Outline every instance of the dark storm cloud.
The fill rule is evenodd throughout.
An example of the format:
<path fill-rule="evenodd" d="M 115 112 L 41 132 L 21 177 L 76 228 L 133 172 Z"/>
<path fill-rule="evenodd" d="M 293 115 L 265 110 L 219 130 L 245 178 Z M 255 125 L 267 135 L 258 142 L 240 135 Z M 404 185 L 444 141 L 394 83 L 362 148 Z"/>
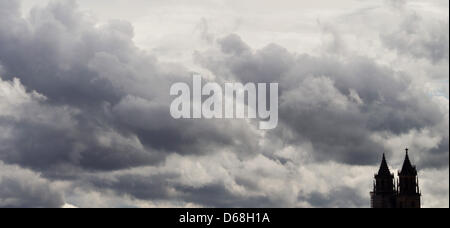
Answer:
<path fill-rule="evenodd" d="M 49 170 L 62 174 L 70 167 L 75 170 L 79 169 L 94 170 L 114 170 L 152 164 L 164 160 L 165 155 L 170 153 L 191 154 L 211 153 L 218 147 L 234 146 L 235 142 L 234 137 L 239 136 L 242 141 L 251 141 L 251 134 L 242 126 L 232 126 L 224 122 L 218 124 L 212 121 L 174 121 L 169 114 L 170 97 L 169 90 L 171 83 L 189 79 L 190 74 L 182 65 L 160 63 L 156 58 L 137 48 L 133 41 L 133 28 L 130 23 L 121 21 L 111 21 L 104 25 L 98 26 L 86 15 L 77 10 L 76 1 L 60 1 L 51 3 L 47 8 L 34 8 L 27 19 L 22 18 L 16 1 L 1 0 L 2 12 L 0 26 L 0 62 L 4 71 L 2 78 L 8 80 L 19 78 L 28 91 L 35 91 L 48 98 L 37 106 L 47 106 L 51 109 L 73 109 L 73 113 L 62 113 L 75 123 L 67 128 L 51 126 L 35 121 L 16 120 L 12 122 L 5 118 L 1 120 L 3 125 L 13 128 L 14 137 L 5 143 L 9 146 L 9 151 L 2 151 L 0 158 L 7 162 L 23 165 L 48 174 Z M 242 142 L 242 151 L 255 151 L 250 148 L 255 144 Z M 102 145 L 101 140 L 106 137 L 111 142 L 109 146 Z M 37 111 L 36 115 L 44 115 Z"/>
<path fill-rule="evenodd" d="M 143 144 L 163 151 L 172 152 L 176 152 L 182 154 L 194 154 L 211 153 L 218 147 L 235 146 L 235 137 L 239 137 L 246 144 L 242 144 L 242 150 L 238 152 L 248 153 L 252 153 L 252 147 L 257 146 L 252 141 L 252 135 L 241 126 L 231 126 L 227 120 L 203 120 L 201 121 L 188 119 L 176 120 L 170 116 L 168 104 L 151 104 L 144 100 L 129 97 L 113 108 L 114 118 L 114 124 L 119 124 L 119 128 L 124 131 L 137 133 Z"/>
<path fill-rule="evenodd" d="M 372 137 L 373 133 L 389 132 L 395 135 L 406 133 L 413 129 L 419 130 L 439 124 L 443 118 L 437 106 L 431 102 L 427 95 L 410 89 L 410 82 L 401 74 L 379 65 L 369 58 L 355 57 L 345 62 L 333 57 L 315 57 L 307 55 L 296 55 L 277 45 L 272 44 L 258 51 L 248 50 L 248 46 L 236 35 L 231 35 L 218 41 L 222 48 L 222 57 L 212 57 L 207 54 L 197 56 L 197 61 L 217 74 L 225 72 L 230 76 L 244 82 L 280 82 L 280 119 L 283 125 L 293 131 L 297 135 L 287 141 L 291 143 L 311 141 L 315 150 L 314 156 L 321 160 L 328 159 L 353 164 L 376 164 L 378 155 L 386 150 L 382 143 L 374 141 Z"/>
<path fill-rule="evenodd" d="M 80 171 L 80 169 L 93 170 L 111 170 L 120 169 L 149 164 L 157 162 L 161 158 L 155 157 L 157 152 L 136 147 L 131 144 L 121 143 L 119 139 L 111 138 L 111 145 L 105 145 L 100 142 L 103 133 L 108 140 L 108 130 L 86 121 L 80 125 L 78 120 L 72 119 L 73 125 L 64 123 L 56 118 L 52 119 L 52 114 L 38 110 L 32 110 L 37 107 L 31 107 L 24 110 L 30 110 L 38 115 L 49 115 L 45 118 L 33 119 L 21 118 L 17 120 L 13 118 L 5 117 L 0 117 L 0 126 L 9 129 L 10 137 L 2 142 L 2 149 L 0 154 L 0 158 L 5 162 L 17 164 L 37 170 L 42 172 L 46 175 L 63 177 L 66 175 L 73 175 L 75 171 Z M 50 108 L 49 111 L 62 116 L 69 114 Z"/>
<path fill-rule="evenodd" d="M 128 44 L 118 37 L 108 36 L 103 42 L 90 38 L 94 36 L 102 36 L 101 32 L 89 31 L 92 27 L 83 20 L 83 16 L 73 11 L 74 1 L 66 1 L 66 4 L 55 3 L 46 10 L 33 10 L 28 20 L 22 19 L 16 6 L 8 9 L 8 5 L 2 8 L 11 12 L 2 16 L 3 21 L 14 23 L 1 23 L 0 45 L 2 49 L 0 53 L 0 59 L 7 73 L 3 77 L 7 79 L 14 77 L 19 77 L 25 85 L 49 97 L 52 102 L 75 104 L 80 106 L 88 104 L 97 105 L 103 101 L 112 102 L 117 101 L 120 97 L 120 91 L 112 87 L 110 82 L 101 78 L 94 72 L 87 68 L 87 62 L 95 52 L 107 51 L 107 45 L 117 45 L 118 50 Z"/>
<path fill-rule="evenodd" d="M 420 158 L 420 159 L 417 163 L 417 167 L 421 167 L 423 169 L 429 168 L 434 169 L 436 169 L 448 167 L 449 163 L 449 138 L 447 134 L 445 137 L 443 137 L 436 147 L 429 150 L 430 151 L 425 151 Z"/>

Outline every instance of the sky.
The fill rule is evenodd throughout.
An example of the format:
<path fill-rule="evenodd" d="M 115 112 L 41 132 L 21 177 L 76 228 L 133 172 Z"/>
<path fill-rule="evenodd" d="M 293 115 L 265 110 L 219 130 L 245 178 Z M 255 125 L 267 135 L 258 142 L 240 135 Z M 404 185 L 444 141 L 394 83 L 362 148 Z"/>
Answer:
<path fill-rule="evenodd" d="M 321 1 L 193 0 L 186 1 L 162 0 L 52 0 L 0 0 L 0 207 L 369 207 L 373 177 L 385 152 L 392 173 L 401 168 L 407 146 L 412 162 L 418 167 L 423 207 L 449 207 L 449 2 L 442 0 L 363 0 Z M 174 120 L 169 113 L 171 98 L 169 88 L 175 82 L 190 82 L 192 73 L 199 73 L 208 81 L 222 83 L 226 81 L 264 83 L 279 82 L 279 125 L 273 130 L 260 130 L 256 120 Z"/>

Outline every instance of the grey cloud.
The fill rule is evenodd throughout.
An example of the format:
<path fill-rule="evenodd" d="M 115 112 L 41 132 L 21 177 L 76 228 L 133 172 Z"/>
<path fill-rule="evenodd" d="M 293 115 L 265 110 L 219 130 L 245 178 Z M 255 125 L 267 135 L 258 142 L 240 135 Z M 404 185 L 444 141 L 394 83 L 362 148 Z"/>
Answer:
<path fill-rule="evenodd" d="M 88 170 L 111 170 L 127 168 L 135 166 L 154 164 L 158 159 L 152 151 L 141 150 L 132 146 L 118 142 L 108 147 L 100 144 L 97 139 L 95 132 L 85 133 L 90 129 L 56 129 L 51 126 L 36 123 L 22 122 L 11 125 L 10 123 L 4 124 L 4 120 L 0 122 L 4 127 L 13 126 L 12 135 L 12 139 L 3 142 L 5 148 L 0 155 L 0 158 L 7 162 L 17 164 L 44 172 L 47 175 L 55 176 L 73 175 L 75 171 L 80 171 L 77 167 Z"/>
<path fill-rule="evenodd" d="M 327 193 L 314 192 L 309 194 L 299 196 L 299 201 L 305 201 L 309 203 L 313 207 L 322 208 L 326 207 L 347 208 L 355 208 L 368 207 L 369 203 L 367 198 L 362 196 L 351 187 L 339 187 L 334 189 Z"/>
<path fill-rule="evenodd" d="M 164 160 L 165 156 L 171 153 L 188 154 L 199 154 L 212 153 L 219 147 L 237 147 L 236 151 L 248 153 L 255 151 L 251 133 L 243 125 L 231 125 L 224 121 L 176 121 L 170 118 L 169 107 L 171 98 L 168 91 L 172 82 L 187 81 L 191 73 L 179 64 L 160 63 L 155 57 L 135 47 L 133 40 L 133 28 L 130 23 L 122 21 L 111 21 L 104 25 L 98 26 L 85 14 L 78 10 L 75 1 L 62 1 L 50 3 L 46 8 L 33 8 L 28 18 L 22 18 L 16 2 L 2 0 L 2 21 L 0 25 L 0 62 L 4 70 L 1 78 L 8 80 L 18 77 L 27 90 L 41 94 L 47 98 L 37 102 L 31 109 L 41 106 L 48 107 L 48 111 L 32 111 L 38 116 L 45 116 L 59 109 L 70 109 L 74 112 L 61 114 L 72 120 L 73 124 L 65 128 L 41 123 L 38 119 L 14 120 L 5 117 L 1 119 L 1 125 L 12 129 L 14 137 L 3 143 L 9 147 L 0 153 L 0 158 L 8 163 L 20 164 L 53 176 L 56 172 L 64 176 L 66 171 L 75 172 L 82 170 L 114 170 L 146 165 L 151 165 Z M 236 143 L 234 137 L 240 137 L 241 143 Z M 108 145 L 103 145 L 102 141 L 108 141 Z"/>
<path fill-rule="evenodd" d="M 112 47 L 116 50 L 122 50 L 124 45 L 129 49 L 126 39 L 121 40 L 119 35 L 105 35 L 102 30 L 96 31 L 91 24 L 82 15 L 71 9 L 75 7 L 74 1 L 64 1 L 64 3 L 52 3 L 47 9 L 34 9 L 31 13 L 29 19 L 22 19 L 18 13 L 14 14 L 10 13 L 11 17 L 9 21 L 17 21 L 16 25 L 12 25 L 19 31 L 12 33 L 8 29 L 12 24 L 2 24 L 2 30 L 7 30 L 0 35 L 0 45 L 3 49 L 0 53 L 0 59 L 7 73 L 3 76 L 6 80 L 15 77 L 19 77 L 25 85 L 45 95 L 53 102 L 82 106 L 87 104 L 96 105 L 102 102 L 117 102 L 121 95 L 121 91 L 113 87 L 109 81 L 99 77 L 97 73 L 87 68 L 87 62 L 95 52 L 106 51 Z M 9 11 L 19 11 L 13 8 Z"/>
<path fill-rule="evenodd" d="M 257 144 L 252 142 L 252 134 L 241 126 L 230 125 L 228 120 L 207 120 L 201 121 L 188 119 L 182 120 L 175 120 L 170 116 L 168 104 L 155 104 L 143 105 L 142 102 L 149 102 L 144 100 L 129 97 L 128 101 L 122 102 L 113 109 L 115 121 L 123 131 L 136 133 L 143 143 L 145 145 L 161 150 L 169 152 L 174 152 L 182 154 L 198 154 L 212 153 L 217 146 L 224 147 L 230 146 L 230 147 L 243 145 L 239 152 L 246 153 L 250 153 Z M 238 137 L 244 142 L 238 145 L 233 138 Z"/>
<path fill-rule="evenodd" d="M 221 49 L 224 53 L 229 54 L 234 54 L 241 55 L 243 54 L 251 51 L 250 47 L 245 43 L 242 40 L 238 35 L 234 34 L 233 34 L 221 39 L 218 41 L 221 46 Z"/>
<path fill-rule="evenodd" d="M 214 183 L 197 186 L 192 186 L 184 185 L 179 183 L 180 175 L 173 173 L 165 173 L 167 174 L 147 175 L 146 176 L 140 175 L 126 174 L 108 178 L 94 177 L 83 179 L 83 185 L 87 184 L 86 189 L 97 191 L 104 191 L 113 190 L 116 194 L 129 196 L 133 198 L 142 200 L 159 201 L 169 200 L 209 207 L 278 207 L 282 206 L 269 196 L 259 195 L 242 195 L 235 193 L 230 190 L 222 183 Z"/>
<path fill-rule="evenodd" d="M 95 190 L 103 191 L 109 189 L 113 190 L 117 194 L 124 195 L 128 195 L 138 199 L 149 200 L 162 200 L 170 198 L 170 180 L 177 176 L 169 174 L 165 174 L 163 175 L 150 175 L 146 176 L 134 175 L 121 175 L 117 177 L 110 179 L 105 178 L 91 177 L 83 180 L 82 186 L 88 184 L 88 188 Z"/>
<path fill-rule="evenodd" d="M 441 61 L 449 61 L 449 30 L 448 17 L 446 21 L 434 21 L 428 22 L 415 13 L 410 13 L 393 33 L 381 34 L 381 39 L 387 47 L 396 51 L 401 54 L 408 55 L 418 58 L 423 58 L 428 59 L 434 63 L 437 63 Z"/>
<path fill-rule="evenodd" d="M 47 207 L 45 208 L 51 207 L 52 208 L 61 207 L 64 203 L 61 193 L 53 191 L 45 184 L 22 182 L 13 178 L 5 177 L 0 180 L 0 207 L 29 207 L 36 208 Z"/>
<path fill-rule="evenodd" d="M 49 207 L 54 208 L 64 206 L 64 198 L 62 192 L 52 186 L 50 182 L 41 178 L 37 175 L 28 171 L 20 169 L 16 167 L 5 167 L 0 161 L 0 207 L 18 208 L 25 207 L 31 207 L 36 208 Z"/>
<path fill-rule="evenodd" d="M 173 120 L 169 114 L 170 97 L 168 91 L 173 82 L 190 82 L 190 72 L 183 64 L 162 62 L 155 56 L 138 48 L 133 42 L 134 30 L 130 23 L 118 20 L 99 25 L 86 14 L 78 10 L 75 1 L 57 1 L 44 8 L 33 9 L 25 19 L 21 15 L 17 0 L 0 0 L 0 83 L 9 83 L 15 78 L 19 78 L 24 87 L 16 88 L 17 98 L 3 97 L 6 109 L 0 111 L 0 161 L 40 172 L 39 176 L 12 178 L 12 174 L 0 175 L 0 206 L 21 207 L 57 207 L 64 204 L 63 195 L 50 181 L 64 179 L 74 188 L 146 201 L 161 201 L 182 202 L 211 207 L 279 207 L 301 203 L 315 207 L 365 207 L 370 203 L 351 186 L 342 186 L 324 193 L 316 191 L 303 194 L 302 189 L 296 203 L 290 201 L 294 191 L 284 198 L 263 191 L 260 180 L 266 177 L 261 173 L 240 175 L 224 170 L 239 188 L 245 189 L 247 194 L 237 193 L 223 179 L 192 186 L 180 181 L 181 175 L 175 172 L 152 174 L 117 174 L 134 168 L 149 166 L 158 170 L 168 155 L 177 154 L 184 158 L 194 155 L 201 158 L 222 151 L 234 153 L 238 159 L 246 160 L 253 155 L 261 153 L 269 159 L 281 159 L 279 165 L 286 169 L 305 164 L 293 162 L 290 156 L 279 158 L 275 154 L 289 147 L 311 146 L 302 151 L 309 162 L 334 162 L 349 165 L 378 165 L 380 153 L 389 152 L 386 145 L 375 137 L 397 137 L 415 130 L 426 130 L 443 137 L 433 149 L 419 152 L 417 164 L 427 169 L 448 167 L 448 126 L 441 127 L 445 113 L 437 108 L 428 95 L 415 89 L 407 74 L 377 63 L 374 59 L 352 55 L 350 49 L 345 51 L 346 56 L 298 54 L 277 44 L 270 44 L 258 50 L 253 49 L 235 33 L 217 40 L 217 46 L 204 52 L 196 52 L 195 59 L 199 65 L 212 72 L 218 82 L 237 80 L 243 82 L 280 82 L 280 122 L 278 128 L 263 135 L 251 130 L 251 124 L 244 121 L 214 120 Z M 448 61 L 448 22 L 434 23 L 430 27 L 420 18 L 408 19 L 395 32 L 380 37 L 385 46 L 409 57 L 430 59 L 434 63 Z M 215 37 L 204 20 L 199 29 L 208 43 Z M 332 30 L 338 45 L 347 45 L 338 30 Z M 261 148 L 261 140 L 270 145 Z M 231 162 L 225 159 L 216 164 Z M 301 184 L 309 184 L 307 178 Z"/>
<path fill-rule="evenodd" d="M 195 56 L 198 63 L 211 70 L 218 75 L 227 76 L 241 80 L 242 82 L 267 83 L 276 81 L 289 70 L 292 66 L 295 58 L 284 48 L 275 44 L 271 44 L 260 50 L 255 51 L 255 54 L 250 48 L 240 37 L 235 34 L 231 34 L 219 40 L 218 42 L 221 49 L 222 53 L 214 53 L 214 57 L 200 53 Z"/>
<path fill-rule="evenodd" d="M 436 147 L 431 149 L 428 151 L 424 151 L 417 164 L 417 166 L 423 168 L 421 169 L 432 168 L 443 168 L 448 167 L 449 163 L 448 164 L 449 156 L 449 139 L 448 135 L 444 137 L 443 137 L 440 142 L 436 145 Z"/>
<path fill-rule="evenodd" d="M 377 64 L 371 59 L 360 57 L 354 57 L 344 62 L 334 57 L 315 57 L 307 55 L 296 55 L 277 45 L 272 44 L 260 50 L 243 52 L 227 52 L 234 49 L 229 45 L 235 45 L 238 50 L 246 46 L 235 34 L 222 39 L 219 43 L 224 53 L 210 59 L 209 53 L 199 54 L 197 58 L 198 62 L 217 74 L 228 71 L 232 77 L 244 82 L 280 82 L 280 116 L 281 126 L 290 129 L 297 136 L 283 139 L 288 143 L 311 142 L 315 150 L 314 156 L 321 160 L 331 160 L 353 164 L 374 164 L 378 162 L 377 156 L 386 150 L 382 143 L 374 141 L 372 137 L 374 133 L 381 133 L 388 132 L 396 135 L 406 133 L 413 129 L 422 129 L 434 126 L 441 123 L 443 116 L 437 106 L 430 101 L 426 94 L 409 89 L 410 81 L 400 73 L 395 72 Z M 279 136 L 279 130 L 274 134 Z"/>
<path fill-rule="evenodd" d="M 199 187 L 190 187 L 186 186 L 179 188 L 183 194 L 183 198 L 186 200 L 210 207 L 231 208 L 250 208 L 273 207 L 281 207 L 278 201 L 274 200 L 267 196 L 250 195 L 250 196 L 236 194 L 227 189 L 225 185 L 219 184 L 212 184 Z"/>

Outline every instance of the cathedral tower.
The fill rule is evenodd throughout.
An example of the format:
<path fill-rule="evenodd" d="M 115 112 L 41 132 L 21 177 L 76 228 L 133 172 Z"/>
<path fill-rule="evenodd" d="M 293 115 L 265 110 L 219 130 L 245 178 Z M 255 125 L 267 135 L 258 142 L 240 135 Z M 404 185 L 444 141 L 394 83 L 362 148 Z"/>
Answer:
<path fill-rule="evenodd" d="M 375 179 L 373 189 L 371 193 L 371 208 L 395 208 L 396 203 L 395 199 L 396 193 L 394 185 L 394 175 L 390 171 L 386 161 L 384 153 L 382 160 L 378 173 L 374 175 Z"/>
<path fill-rule="evenodd" d="M 401 170 L 398 174 L 399 180 L 397 187 L 397 191 L 398 193 L 396 206 L 399 208 L 421 208 L 421 195 L 418 182 L 417 170 L 416 167 L 411 164 L 408 153 L 408 149 L 406 149 L 406 154 L 404 162 Z"/>
<path fill-rule="evenodd" d="M 418 173 L 416 167 L 411 164 L 408 153 L 408 149 L 406 149 L 406 156 L 401 170 L 398 174 L 397 184 L 394 183 L 394 175 L 390 172 L 384 153 L 378 173 L 374 175 L 375 179 L 373 189 L 371 193 L 371 208 L 421 208 L 421 194 L 418 182 Z"/>

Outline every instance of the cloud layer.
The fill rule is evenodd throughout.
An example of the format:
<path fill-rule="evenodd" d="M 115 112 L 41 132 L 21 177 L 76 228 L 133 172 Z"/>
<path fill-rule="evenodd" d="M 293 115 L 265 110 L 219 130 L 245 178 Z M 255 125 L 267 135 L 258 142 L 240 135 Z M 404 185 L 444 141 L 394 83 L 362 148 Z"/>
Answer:
<path fill-rule="evenodd" d="M 212 21 L 199 17 L 200 24 L 192 31 L 201 33 L 191 39 L 193 50 L 184 50 L 180 59 L 166 60 L 173 50 L 166 46 L 149 50 L 135 44 L 135 27 L 129 22 L 115 19 L 101 24 L 89 14 L 79 9 L 76 1 L 56 1 L 22 15 L 18 0 L 0 0 L 0 171 L 0 207 L 56 207 L 71 205 L 83 207 L 165 207 L 169 206 L 244 207 L 367 207 L 372 174 L 376 169 L 381 153 L 386 152 L 392 159 L 393 168 L 400 167 L 404 147 L 410 145 L 416 165 L 423 170 L 423 189 L 429 189 L 427 206 L 448 207 L 448 183 L 432 191 L 432 185 L 448 175 L 448 73 L 448 17 L 434 18 L 405 4 L 383 4 L 371 10 L 359 9 L 333 17 L 335 21 L 317 22 L 322 41 L 315 52 L 299 52 L 294 48 L 272 43 L 257 48 L 240 33 L 217 33 L 207 25 Z M 173 120 L 169 114 L 169 88 L 172 83 L 181 81 L 190 83 L 192 71 L 204 73 L 205 79 L 222 83 L 226 81 L 255 82 L 278 82 L 280 86 L 280 122 L 277 129 L 265 132 L 258 130 L 257 123 L 243 120 Z M 362 16 L 368 21 L 363 25 L 357 23 Z M 191 61 L 185 61 L 185 53 L 191 53 Z M 372 20 L 381 16 L 387 21 Z M 354 20 L 354 25 L 343 26 Z"/>

